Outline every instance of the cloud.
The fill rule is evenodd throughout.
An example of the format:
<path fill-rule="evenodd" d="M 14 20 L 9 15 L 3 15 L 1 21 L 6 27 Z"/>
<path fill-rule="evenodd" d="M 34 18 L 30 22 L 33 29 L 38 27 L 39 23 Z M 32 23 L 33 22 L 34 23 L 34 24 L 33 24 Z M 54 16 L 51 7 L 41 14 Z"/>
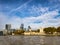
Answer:
<path fill-rule="evenodd" d="M 3 29 L 5 24 L 8 19 L 7 17 L 9 16 L 5 16 L 5 14 L 1 12 L 0 13 L 0 29 Z"/>
<path fill-rule="evenodd" d="M 50 11 L 49 13 L 49 11 L 45 13 L 40 15 L 41 16 L 33 17 L 34 16 L 22 18 L 18 17 L 16 17 L 12 19 L 14 23 L 15 22 L 15 24 L 13 25 L 18 24 L 20 25 L 22 23 L 26 24 L 25 25 L 26 28 L 29 24 L 32 28 L 36 29 L 35 28 L 43 27 L 54 26 L 59 26 L 60 20 L 59 22 L 60 19 L 55 19 L 53 18 L 59 14 L 58 11 L 59 10 L 53 10 L 55 11 Z M 37 21 L 41 21 L 41 23 L 33 23 Z M 15 20 L 16 21 L 14 21 L 14 20 Z M 58 21 L 57 22 L 57 20 L 58 20 Z M 11 20 L 11 22 L 12 22 L 12 21 Z"/>
<path fill-rule="evenodd" d="M 12 25 L 12 28 L 15 28 L 16 29 L 16 28 L 20 28 L 20 25 L 21 23 L 24 23 L 24 24 L 27 29 L 27 26 L 30 25 L 32 27 L 32 29 L 36 29 L 41 27 L 49 27 L 49 26 L 55 26 L 55 27 L 60 26 L 60 18 L 53 18 L 59 15 L 59 12 L 58 12 L 59 10 L 58 9 L 55 9 L 50 11 L 49 10 L 50 9 L 49 7 L 35 6 L 35 5 L 31 6 L 30 8 L 24 8 L 25 5 L 27 6 L 26 4 L 23 4 L 22 7 L 20 6 L 18 8 L 14 9 L 10 12 L 12 14 L 11 12 L 14 12 L 13 14 L 15 13 L 14 11 L 18 11 L 23 13 L 23 11 L 20 10 L 20 8 L 25 11 L 24 12 L 25 12 L 26 9 L 28 11 L 28 14 L 31 16 L 28 17 L 25 15 L 26 17 L 22 18 L 16 15 L 10 16 L 10 15 L 7 15 L 3 13 L 2 12 L 0 13 L 0 29 L 4 29 L 5 24 L 11 24 Z M 36 15 L 35 17 L 34 15 Z M 39 23 L 37 23 L 38 21 Z M 29 2 L 31 2 L 29 1 Z M 20 10 L 20 11 L 19 11 Z M 25 13 L 24 13 L 25 14 Z M 36 22 L 36 23 L 35 23 Z"/>
<path fill-rule="evenodd" d="M 39 5 L 40 6 L 37 6 L 33 5 L 32 7 L 28 9 L 29 12 L 28 13 L 32 15 L 41 15 L 43 13 L 47 12 L 49 8 L 47 7 L 43 7 Z"/>
<path fill-rule="evenodd" d="M 30 0 L 26 2 L 20 6 L 16 8 L 11 10 L 9 13 L 9 14 L 13 12 L 13 11 L 22 10 L 20 9 L 26 6 L 26 5 L 32 1 L 33 0 Z"/>
<path fill-rule="evenodd" d="M 33 17 L 24 18 L 24 22 L 23 20 L 24 24 L 25 22 L 29 24 L 27 25 L 32 25 L 30 26 L 34 28 L 35 26 L 36 28 L 39 27 L 43 27 L 54 26 L 58 25 L 59 26 L 58 24 L 60 23 L 60 20 L 59 22 L 60 19 L 57 19 L 53 18 L 59 14 L 58 11 L 59 10 L 53 10 L 55 11 L 50 11 L 49 13 L 49 11 L 45 13 L 40 15 L 41 16 Z M 41 23 L 33 23 L 37 21 L 41 21 Z"/>

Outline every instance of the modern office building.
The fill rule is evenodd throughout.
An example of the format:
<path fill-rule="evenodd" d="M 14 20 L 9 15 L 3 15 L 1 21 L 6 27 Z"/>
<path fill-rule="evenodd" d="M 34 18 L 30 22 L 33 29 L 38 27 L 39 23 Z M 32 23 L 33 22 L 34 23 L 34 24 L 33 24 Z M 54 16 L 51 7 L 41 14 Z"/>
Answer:
<path fill-rule="evenodd" d="M 24 30 L 24 24 L 21 24 L 20 29 L 23 30 Z"/>
<path fill-rule="evenodd" d="M 4 35 L 3 34 L 3 31 L 0 31 L 0 36 Z"/>
<path fill-rule="evenodd" d="M 11 24 L 6 24 L 5 27 L 6 30 L 10 30 L 11 28 Z"/>
<path fill-rule="evenodd" d="M 28 31 L 31 31 L 31 27 L 29 25 L 28 27 Z"/>

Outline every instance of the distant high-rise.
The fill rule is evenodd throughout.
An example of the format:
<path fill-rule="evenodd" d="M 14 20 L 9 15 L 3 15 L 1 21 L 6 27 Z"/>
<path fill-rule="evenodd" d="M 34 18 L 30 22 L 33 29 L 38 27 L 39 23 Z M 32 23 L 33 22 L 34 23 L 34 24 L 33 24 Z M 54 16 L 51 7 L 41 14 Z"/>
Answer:
<path fill-rule="evenodd" d="M 31 29 L 30 25 L 29 27 L 28 25 L 28 29 Z"/>
<path fill-rule="evenodd" d="M 20 29 L 23 30 L 24 30 L 24 24 L 21 24 Z"/>
<path fill-rule="evenodd" d="M 28 31 L 32 30 L 31 29 L 30 25 L 29 27 L 28 25 Z"/>
<path fill-rule="evenodd" d="M 10 30 L 11 28 L 11 24 L 6 24 L 5 27 L 6 30 Z"/>

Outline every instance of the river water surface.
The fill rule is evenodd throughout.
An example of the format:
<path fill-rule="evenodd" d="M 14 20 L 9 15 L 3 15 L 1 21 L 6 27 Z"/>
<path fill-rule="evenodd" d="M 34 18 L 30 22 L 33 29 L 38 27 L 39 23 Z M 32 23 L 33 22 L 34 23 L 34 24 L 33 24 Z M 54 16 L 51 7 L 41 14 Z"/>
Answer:
<path fill-rule="evenodd" d="M 0 36 L 0 45 L 60 45 L 60 37 L 58 36 Z"/>

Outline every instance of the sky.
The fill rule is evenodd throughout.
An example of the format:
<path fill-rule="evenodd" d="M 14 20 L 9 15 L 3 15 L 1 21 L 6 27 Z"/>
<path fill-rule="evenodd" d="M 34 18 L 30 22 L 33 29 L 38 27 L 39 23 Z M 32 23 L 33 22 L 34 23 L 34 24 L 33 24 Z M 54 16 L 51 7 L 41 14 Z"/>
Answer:
<path fill-rule="evenodd" d="M 43 27 L 51 27 L 49 26 L 53 27 L 57 27 L 60 26 L 60 0 L 0 0 L 0 29 L 4 29 L 5 28 L 5 24 L 10 24 L 13 26 L 11 27 L 17 29 L 21 27 L 19 26 L 23 23 L 25 28 L 28 28 L 26 27 L 31 26 L 32 29 L 37 29 Z"/>

